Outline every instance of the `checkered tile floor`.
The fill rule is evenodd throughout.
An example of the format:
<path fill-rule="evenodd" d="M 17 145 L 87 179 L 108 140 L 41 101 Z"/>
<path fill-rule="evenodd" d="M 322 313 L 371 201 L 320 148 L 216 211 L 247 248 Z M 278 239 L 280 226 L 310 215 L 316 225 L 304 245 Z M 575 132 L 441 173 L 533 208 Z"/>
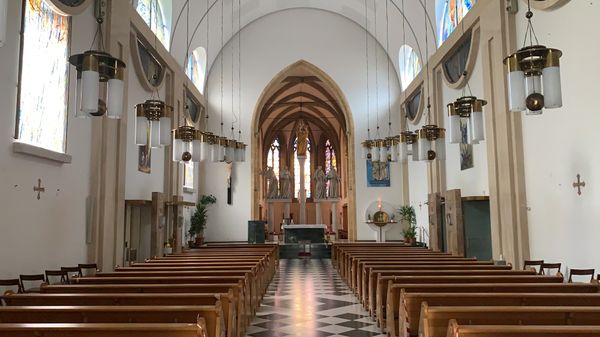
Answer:
<path fill-rule="evenodd" d="M 310 337 L 334 337 L 338 336 L 355 337 L 384 337 L 376 325 L 332 267 L 330 260 L 280 260 L 279 270 L 268 290 L 254 320 L 246 332 L 249 337 L 274 337 L 287 336 Z"/>

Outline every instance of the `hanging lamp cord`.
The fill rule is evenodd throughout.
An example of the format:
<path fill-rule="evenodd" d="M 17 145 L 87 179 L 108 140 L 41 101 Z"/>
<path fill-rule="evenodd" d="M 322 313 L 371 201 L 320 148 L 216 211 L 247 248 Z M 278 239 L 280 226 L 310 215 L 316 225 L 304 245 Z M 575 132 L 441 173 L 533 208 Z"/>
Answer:
<path fill-rule="evenodd" d="M 368 21 L 368 4 L 367 0 L 364 1 L 365 11 L 365 45 L 366 59 L 365 57 L 366 63 L 366 86 L 367 110 L 366 108 L 367 116 L 367 139 L 370 140 L 370 100 L 369 72 L 369 44 Z"/>

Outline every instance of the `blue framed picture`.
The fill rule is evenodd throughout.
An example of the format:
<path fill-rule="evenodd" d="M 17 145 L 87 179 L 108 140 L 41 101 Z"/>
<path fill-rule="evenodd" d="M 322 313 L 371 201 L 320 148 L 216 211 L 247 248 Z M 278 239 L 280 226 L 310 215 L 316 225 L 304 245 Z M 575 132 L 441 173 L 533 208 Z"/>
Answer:
<path fill-rule="evenodd" d="M 389 162 L 373 162 L 370 160 L 366 160 L 367 176 L 367 187 L 390 187 L 390 167 Z"/>

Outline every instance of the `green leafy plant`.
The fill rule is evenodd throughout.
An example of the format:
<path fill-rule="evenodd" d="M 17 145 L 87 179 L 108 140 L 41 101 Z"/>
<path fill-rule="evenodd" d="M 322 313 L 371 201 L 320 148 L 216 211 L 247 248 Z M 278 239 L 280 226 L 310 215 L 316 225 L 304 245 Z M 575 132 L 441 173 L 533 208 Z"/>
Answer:
<path fill-rule="evenodd" d="M 194 213 L 191 218 L 191 222 L 190 227 L 188 231 L 188 236 L 191 238 L 202 236 L 207 223 L 207 214 L 208 206 L 217 202 L 216 198 L 212 195 L 203 195 L 200 200 L 196 207 L 196 211 Z"/>
<path fill-rule="evenodd" d="M 408 223 L 408 227 L 402 231 L 403 235 L 406 239 L 412 239 L 416 238 L 417 230 L 416 224 L 417 224 L 416 214 L 415 210 L 413 206 L 403 206 L 398 209 L 398 213 L 400 214 L 401 221 Z"/>

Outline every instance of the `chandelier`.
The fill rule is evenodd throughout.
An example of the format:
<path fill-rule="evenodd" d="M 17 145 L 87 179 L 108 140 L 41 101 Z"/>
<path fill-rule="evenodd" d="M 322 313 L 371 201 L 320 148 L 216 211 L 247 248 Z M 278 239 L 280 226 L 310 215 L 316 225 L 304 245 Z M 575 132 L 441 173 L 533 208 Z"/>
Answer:
<path fill-rule="evenodd" d="M 514 112 L 526 111 L 526 115 L 537 115 L 542 114 L 543 108 L 558 108 L 562 106 L 562 98 L 559 60 L 563 53 L 559 50 L 547 47 L 539 44 L 531 21 L 533 14 L 528 0 L 528 9 L 526 16 L 528 23 L 523 47 L 504 59 L 508 74 L 509 106 L 509 111 Z M 529 46 L 525 45 L 529 36 Z"/>
<path fill-rule="evenodd" d="M 135 127 L 136 141 L 136 145 L 140 146 L 145 145 L 151 148 L 156 148 L 164 146 L 171 145 L 171 130 L 173 110 L 171 106 L 166 105 L 163 101 L 155 99 L 150 99 L 135 106 L 136 120 Z"/>
<path fill-rule="evenodd" d="M 467 135 L 466 139 L 468 144 L 477 144 L 484 139 L 483 108 L 488 102 L 473 96 L 463 96 L 450 103 L 447 105 L 449 120 L 449 142 L 454 144 L 462 142 L 461 118 L 467 119 Z"/>
<path fill-rule="evenodd" d="M 125 63 L 121 60 L 104 51 L 102 28 L 103 18 L 99 17 L 96 19 L 98 26 L 92 45 L 93 46 L 97 36 L 99 36 L 99 50 L 89 50 L 83 53 L 73 55 L 68 59 L 69 63 L 76 67 L 77 72 L 76 117 L 84 118 L 91 116 L 101 116 L 105 114 L 110 118 L 119 119 L 123 115 L 124 80 Z"/>

